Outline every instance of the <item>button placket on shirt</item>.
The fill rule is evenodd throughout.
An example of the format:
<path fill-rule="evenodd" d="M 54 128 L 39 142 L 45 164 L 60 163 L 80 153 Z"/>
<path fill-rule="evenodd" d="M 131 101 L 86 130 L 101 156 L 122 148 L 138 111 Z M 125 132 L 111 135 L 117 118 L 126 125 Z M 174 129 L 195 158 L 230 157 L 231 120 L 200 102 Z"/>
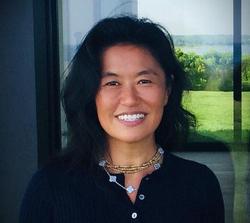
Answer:
<path fill-rule="evenodd" d="M 136 196 L 138 196 L 136 204 L 140 206 L 141 205 L 143 205 L 143 202 L 146 198 L 145 194 L 141 191 L 138 191 L 138 195 Z M 137 210 L 136 212 L 135 208 L 131 213 L 131 216 L 130 214 L 132 222 L 139 222 L 139 215 Z M 146 182 L 145 181 L 146 185 L 150 179 L 149 177 L 145 177 L 144 179 Z M 145 189 L 144 187 L 145 185 L 144 186 L 142 181 L 142 186 L 141 184 L 140 190 L 144 188 Z"/>
<path fill-rule="evenodd" d="M 140 193 L 138 197 L 139 197 L 139 200 L 143 201 L 145 199 L 145 195 L 146 194 Z M 149 181 L 150 178 L 149 177 L 145 177 L 145 181 Z"/>
<path fill-rule="evenodd" d="M 132 219 L 136 219 L 137 217 L 137 212 L 133 212 L 131 215 Z"/>
<path fill-rule="evenodd" d="M 139 198 L 142 202 L 145 198 L 145 195 L 144 194 L 140 194 L 139 197 Z"/>
<path fill-rule="evenodd" d="M 133 208 L 132 212 L 131 213 L 131 218 L 132 222 L 140 222 L 139 217 L 138 209 L 137 211 L 136 208 Z M 138 201 L 135 203 L 139 204 L 137 203 L 139 200 L 142 201 L 145 199 L 145 195 L 141 193 L 140 194 L 136 196 L 138 196 Z"/>

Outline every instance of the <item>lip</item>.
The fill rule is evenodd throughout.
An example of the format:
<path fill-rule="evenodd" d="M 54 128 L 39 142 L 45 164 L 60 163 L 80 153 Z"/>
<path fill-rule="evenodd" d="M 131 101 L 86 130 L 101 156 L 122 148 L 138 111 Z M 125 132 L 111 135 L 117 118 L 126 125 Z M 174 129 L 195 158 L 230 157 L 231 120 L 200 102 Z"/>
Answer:
<path fill-rule="evenodd" d="M 143 121 L 144 123 L 145 117 L 144 119 L 140 119 L 133 121 L 129 121 L 121 120 L 117 118 L 118 121 L 122 124 L 128 127 L 132 127 L 140 125 Z"/>
<path fill-rule="evenodd" d="M 147 114 L 147 113 L 139 111 L 135 111 L 131 112 L 127 112 L 119 113 L 119 114 L 115 116 L 120 123 L 128 127 L 134 127 L 139 125 L 144 122 L 145 118 Z M 118 116 L 123 115 L 132 115 L 135 114 L 144 114 L 145 117 L 143 119 L 139 119 L 134 121 L 127 121 L 119 119 Z"/>
<path fill-rule="evenodd" d="M 121 115 L 127 115 L 140 114 L 144 114 L 146 117 L 147 113 L 140 111 L 135 111 L 131 112 L 123 112 L 116 115 L 114 116 L 117 117 Z"/>

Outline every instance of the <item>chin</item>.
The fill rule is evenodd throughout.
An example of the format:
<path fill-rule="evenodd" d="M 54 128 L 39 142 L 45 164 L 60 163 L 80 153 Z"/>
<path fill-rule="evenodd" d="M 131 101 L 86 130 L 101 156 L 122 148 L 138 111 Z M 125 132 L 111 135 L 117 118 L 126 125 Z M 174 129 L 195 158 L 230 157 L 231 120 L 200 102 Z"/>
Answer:
<path fill-rule="evenodd" d="M 115 140 L 119 141 L 123 143 L 127 143 L 129 144 L 142 142 L 146 140 L 149 140 L 149 138 L 151 139 L 154 137 L 147 135 L 137 135 L 137 136 L 133 134 L 134 135 L 130 134 L 127 134 L 129 135 L 124 135 L 120 137 L 112 137 L 114 141 Z"/>

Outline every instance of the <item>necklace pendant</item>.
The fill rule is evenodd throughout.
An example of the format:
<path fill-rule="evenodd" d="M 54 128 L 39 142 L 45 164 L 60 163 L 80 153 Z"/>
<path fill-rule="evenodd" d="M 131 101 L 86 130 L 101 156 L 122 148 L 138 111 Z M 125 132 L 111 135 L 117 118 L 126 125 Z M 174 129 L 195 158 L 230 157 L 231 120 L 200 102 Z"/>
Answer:
<path fill-rule="evenodd" d="M 127 187 L 126 190 L 129 194 L 135 191 L 137 189 L 133 188 L 134 187 L 130 185 L 130 186 Z"/>
<path fill-rule="evenodd" d="M 116 182 L 116 176 L 110 175 L 109 177 L 109 181 L 112 182 Z"/>
<path fill-rule="evenodd" d="M 160 147 L 158 150 L 158 151 L 162 156 L 164 154 L 164 150 Z"/>
<path fill-rule="evenodd" d="M 99 166 L 104 167 L 106 163 L 106 161 L 105 160 L 101 160 L 100 162 L 99 160 Z"/>
<path fill-rule="evenodd" d="M 157 171 L 160 167 L 161 166 L 160 163 L 158 163 L 154 164 L 155 171 L 156 169 Z"/>

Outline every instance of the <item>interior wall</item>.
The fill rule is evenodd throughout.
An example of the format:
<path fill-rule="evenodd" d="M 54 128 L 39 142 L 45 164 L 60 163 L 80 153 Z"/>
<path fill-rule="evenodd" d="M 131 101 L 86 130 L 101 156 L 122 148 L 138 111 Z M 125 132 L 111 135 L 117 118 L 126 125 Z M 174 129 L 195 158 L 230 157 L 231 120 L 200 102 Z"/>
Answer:
<path fill-rule="evenodd" d="M 18 222 L 18 215 L 20 203 L 27 184 L 32 174 L 35 170 L 37 166 L 37 137 L 36 114 L 35 74 L 34 55 L 33 11 L 33 0 L 27 0 L 17 1 L 13 0 L 1 0 L 0 15 L 0 223 L 13 223 Z"/>

